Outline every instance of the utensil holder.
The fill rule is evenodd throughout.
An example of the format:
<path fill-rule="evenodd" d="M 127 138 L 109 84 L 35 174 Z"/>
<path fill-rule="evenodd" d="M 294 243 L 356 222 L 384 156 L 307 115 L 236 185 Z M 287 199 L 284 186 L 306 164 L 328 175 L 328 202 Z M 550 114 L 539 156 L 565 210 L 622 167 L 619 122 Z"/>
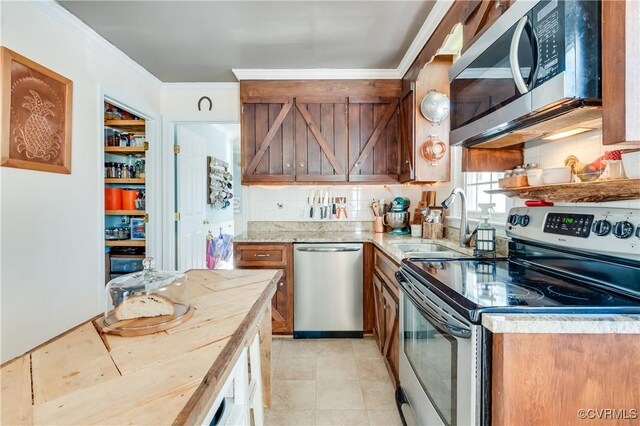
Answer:
<path fill-rule="evenodd" d="M 383 217 L 375 217 L 374 220 L 374 232 L 377 233 L 383 233 L 384 231 Z"/>
<path fill-rule="evenodd" d="M 439 223 L 429 223 L 425 222 L 423 225 L 423 230 L 422 237 L 425 239 L 442 239 L 444 235 L 444 228 L 443 224 Z"/>

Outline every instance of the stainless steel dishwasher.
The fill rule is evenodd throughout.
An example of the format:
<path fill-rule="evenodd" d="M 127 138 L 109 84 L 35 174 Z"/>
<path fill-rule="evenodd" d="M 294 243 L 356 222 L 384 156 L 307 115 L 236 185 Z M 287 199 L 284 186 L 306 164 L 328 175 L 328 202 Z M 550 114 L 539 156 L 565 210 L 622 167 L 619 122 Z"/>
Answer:
<path fill-rule="evenodd" d="M 363 245 L 350 243 L 319 243 L 315 244 L 294 244 L 294 338 L 355 337 L 362 337 L 363 333 Z"/>

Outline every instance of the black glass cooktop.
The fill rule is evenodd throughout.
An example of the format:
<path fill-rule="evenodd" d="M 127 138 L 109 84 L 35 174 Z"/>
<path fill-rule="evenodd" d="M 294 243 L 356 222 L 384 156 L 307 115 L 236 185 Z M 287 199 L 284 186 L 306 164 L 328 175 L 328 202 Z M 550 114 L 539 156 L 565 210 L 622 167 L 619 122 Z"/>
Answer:
<path fill-rule="evenodd" d="M 435 293 L 462 314 L 474 322 L 478 321 L 482 312 L 552 312 L 565 313 L 574 312 L 597 313 L 640 313 L 640 301 L 588 285 L 580 281 L 558 277 L 506 260 L 479 260 L 475 259 L 439 260 L 421 260 L 413 259 L 404 262 L 403 268 L 409 269 L 418 282 Z"/>

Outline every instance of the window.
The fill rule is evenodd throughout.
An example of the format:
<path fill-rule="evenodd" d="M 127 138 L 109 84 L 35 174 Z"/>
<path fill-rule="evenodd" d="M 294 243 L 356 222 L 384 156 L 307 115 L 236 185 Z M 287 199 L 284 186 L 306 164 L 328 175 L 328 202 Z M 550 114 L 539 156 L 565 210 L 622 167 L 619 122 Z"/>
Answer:
<path fill-rule="evenodd" d="M 467 197 L 467 208 L 470 217 L 478 217 L 480 210 L 477 204 L 486 203 L 495 203 L 494 209 L 495 213 L 492 213 L 492 221 L 501 221 L 505 220 L 507 211 L 512 206 L 509 200 L 505 195 L 499 194 L 487 194 L 484 190 L 493 189 L 498 189 L 498 179 L 502 177 L 504 173 L 488 172 L 475 172 L 471 173 L 463 173 L 464 179 L 465 193 Z"/>

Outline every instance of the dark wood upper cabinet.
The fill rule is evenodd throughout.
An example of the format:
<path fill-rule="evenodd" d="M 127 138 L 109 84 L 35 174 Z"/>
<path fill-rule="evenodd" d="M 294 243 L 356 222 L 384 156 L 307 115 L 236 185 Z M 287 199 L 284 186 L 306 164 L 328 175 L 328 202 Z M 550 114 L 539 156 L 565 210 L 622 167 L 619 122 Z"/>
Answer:
<path fill-rule="evenodd" d="M 242 184 L 297 183 L 398 183 L 400 174 L 400 163 L 402 154 L 400 147 L 400 117 L 399 98 L 401 87 L 400 80 L 299 80 L 295 81 L 242 81 L 240 87 L 242 110 Z"/>
<path fill-rule="evenodd" d="M 400 168 L 399 119 L 399 106 L 397 98 L 349 98 L 349 181 L 358 182 L 392 183 L 399 181 Z"/>
<path fill-rule="evenodd" d="M 294 109 L 294 132 L 296 167 L 296 181 L 303 182 L 342 182 L 347 181 L 347 108 L 346 97 L 331 99 L 314 99 L 296 98 Z"/>
<path fill-rule="evenodd" d="M 400 174 L 399 178 L 400 182 L 407 182 L 415 180 L 415 159 L 414 155 L 415 145 L 415 116 L 416 112 L 415 103 L 415 82 L 411 82 L 409 90 L 402 97 L 400 101 Z"/>
<path fill-rule="evenodd" d="M 291 182 L 295 181 L 294 144 L 294 129 L 293 98 L 263 98 L 246 100 L 242 107 L 242 182 Z"/>
<path fill-rule="evenodd" d="M 625 1 L 602 1 L 602 74 L 603 104 L 603 144 L 607 145 L 627 142 L 640 143 L 640 84 L 638 84 L 638 71 L 640 67 L 638 33 L 640 29 L 640 4 L 633 0 Z"/>

